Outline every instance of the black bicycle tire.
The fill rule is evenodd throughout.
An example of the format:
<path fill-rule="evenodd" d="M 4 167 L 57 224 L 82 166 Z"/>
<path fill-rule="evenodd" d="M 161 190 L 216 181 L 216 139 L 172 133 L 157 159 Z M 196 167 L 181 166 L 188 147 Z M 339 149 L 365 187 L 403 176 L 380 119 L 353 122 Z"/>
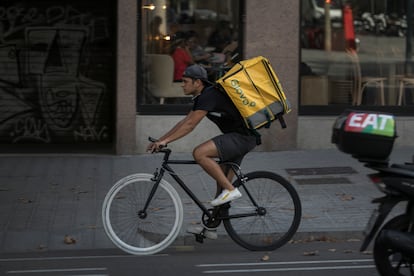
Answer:
<path fill-rule="evenodd" d="M 276 184 L 275 189 L 278 188 L 288 192 L 284 195 L 288 194 L 292 204 L 293 205 L 289 207 L 294 209 L 292 219 L 287 229 L 284 233 L 279 233 L 273 232 L 265 236 L 261 237 L 261 233 L 255 235 L 262 239 L 260 242 L 252 242 L 249 237 L 249 240 L 239 232 L 238 225 L 235 219 L 226 219 L 222 221 L 228 234 L 235 243 L 251 251 L 271 251 L 279 248 L 288 242 L 295 234 L 300 224 L 302 211 L 300 198 L 295 188 L 291 183 L 281 176 L 272 172 L 264 171 L 255 171 L 245 175 L 246 179 L 245 186 L 247 186 L 254 180 L 263 179 L 270 180 L 271 185 Z M 231 203 L 231 208 L 223 210 L 227 215 L 231 215 L 232 211 L 241 199 L 239 199 Z M 249 197 L 245 194 L 244 187 L 238 188 L 246 199 Z M 247 187 L 252 192 L 254 188 L 259 190 L 258 184 L 254 183 L 256 185 L 251 188 Z M 236 186 L 241 185 L 240 180 L 236 180 L 234 184 Z M 261 199 L 255 198 L 256 201 L 260 204 Z M 266 210 L 269 211 L 270 207 Z M 268 214 L 269 216 L 274 214 Z"/>
<path fill-rule="evenodd" d="M 375 240 L 373 253 L 374 257 L 375 264 L 378 272 L 383 276 L 397 276 L 404 275 L 399 273 L 399 272 L 395 270 L 390 262 L 390 255 L 394 253 L 393 251 L 383 246 L 383 245 L 378 239 L 379 235 L 378 234 Z M 398 230 L 406 232 L 409 226 L 409 218 L 407 214 L 402 214 L 395 217 L 390 220 L 383 226 L 381 230 L 384 229 L 389 229 Z"/>

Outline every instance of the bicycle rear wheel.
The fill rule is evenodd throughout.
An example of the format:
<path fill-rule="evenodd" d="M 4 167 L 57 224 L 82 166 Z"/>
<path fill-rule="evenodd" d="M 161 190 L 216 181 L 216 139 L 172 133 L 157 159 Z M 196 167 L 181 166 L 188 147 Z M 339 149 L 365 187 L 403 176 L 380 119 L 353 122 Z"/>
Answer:
<path fill-rule="evenodd" d="M 106 233 L 112 242 L 122 250 L 128 253 L 136 255 L 146 255 L 158 253 L 168 247 L 175 239 L 179 233 L 183 222 L 183 208 L 181 200 L 178 194 L 171 184 L 164 180 L 161 181 L 147 209 L 145 214 L 140 213 L 154 185 L 153 175 L 147 174 L 134 174 L 121 179 L 110 189 L 105 198 L 103 204 L 102 213 L 103 225 Z"/>
<path fill-rule="evenodd" d="M 279 175 L 270 172 L 259 171 L 246 174 L 247 181 L 242 185 L 238 179 L 233 185 L 238 186 L 242 194 L 241 198 L 231 202 L 231 207 L 227 209 L 228 215 L 234 217 L 223 221 L 226 230 L 230 237 L 239 245 L 249 250 L 256 251 L 267 251 L 274 250 L 280 247 L 290 240 L 296 232 L 299 226 L 301 218 L 301 204 L 300 199 L 295 189 L 289 182 Z M 255 215 L 247 216 L 247 214 L 257 214 Z M 257 202 L 257 207 L 252 203 Z"/>

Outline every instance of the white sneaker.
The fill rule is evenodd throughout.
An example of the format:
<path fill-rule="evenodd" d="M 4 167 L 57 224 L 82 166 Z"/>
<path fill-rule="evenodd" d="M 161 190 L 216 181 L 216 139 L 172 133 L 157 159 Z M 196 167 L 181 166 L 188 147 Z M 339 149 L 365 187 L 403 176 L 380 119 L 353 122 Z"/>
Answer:
<path fill-rule="evenodd" d="M 200 234 L 204 231 L 203 235 L 207 238 L 214 240 L 218 238 L 217 232 L 215 229 L 211 229 L 205 228 L 201 226 L 194 226 L 187 228 L 187 230 L 188 233 L 196 234 Z"/>
<path fill-rule="evenodd" d="M 215 199 L 212 202 L 211 200 L 211 205 L 214 206 L 222 205 L 223 204 L 236 199 L 240 198 L 242 195 L 238 189 L 238 188 L 233 189 L 235 190 L 230 191 L 226 189 L 224 189 L 220 195 Z"/>

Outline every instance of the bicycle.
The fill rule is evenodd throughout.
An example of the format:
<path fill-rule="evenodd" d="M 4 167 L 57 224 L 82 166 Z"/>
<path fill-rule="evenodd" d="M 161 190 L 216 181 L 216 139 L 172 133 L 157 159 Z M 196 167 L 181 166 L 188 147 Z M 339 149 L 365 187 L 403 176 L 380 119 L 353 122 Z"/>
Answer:
<path fill-rule="evenodd" d="M 270 251 L 279 248 L 288 242 L 296 232 L 299 226 L 301 218 L 301 201 L 293 185 L 281 176 L 272 172 L 264 171 L 256 171 L 245 174 L 242 173 L 240 167 L 232 163 L 223 163 L 231 166 L 236 178 L 232 185 L 238 188 L 243 195 L 240 199 L 209 209 L 189 188 L 175 172 L 170 165 L 176 164 L 185 165 L 198 164 L 193 160 L 170 160 L 171 149 L 161 148 L 158 153 L 164 154 L 161 166 L 152 174 L 137 173 L 127 176 L 116 182 L 108 192 L 104 200 L 102 210 L 103 223 L 106 234 L 117 247 L 128 253 L 136 255 L 148 255 L 155 254 L 167 248 L 177 237 L 181 229 L 184 214 L 182 201 L 176 189 L 163 178 L 166 172 L 170 175 L 199 208 L 202 212 L 202 223 L 209 228 L 216 228 L 223 222 L 226 231 L 233 241 L 242 247 L 252 251 Z M 202 242 L 205 237 L 203 232 L 195 236 L 198 242 Z"/>

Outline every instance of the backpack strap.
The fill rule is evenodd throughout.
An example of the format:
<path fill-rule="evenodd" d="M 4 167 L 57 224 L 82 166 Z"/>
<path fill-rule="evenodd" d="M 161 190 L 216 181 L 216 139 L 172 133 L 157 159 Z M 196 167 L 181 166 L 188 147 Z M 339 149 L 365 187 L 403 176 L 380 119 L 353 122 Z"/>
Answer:
<path fill-rule="evenodd" d="M 287 125 L 282 114 L 280 114 L 280 113 L 276 115 L 277 118 L 280 123 L 280 124 L 282 128 L 286 128 L 287 126 Z"/>
<path fill-rule="evenodd" d="M 256 145 L 261 145 L 262 143 L 261 138 L 261 134 L 255 129 L 249 129 L 249 130 L 256 138 Z"/>

